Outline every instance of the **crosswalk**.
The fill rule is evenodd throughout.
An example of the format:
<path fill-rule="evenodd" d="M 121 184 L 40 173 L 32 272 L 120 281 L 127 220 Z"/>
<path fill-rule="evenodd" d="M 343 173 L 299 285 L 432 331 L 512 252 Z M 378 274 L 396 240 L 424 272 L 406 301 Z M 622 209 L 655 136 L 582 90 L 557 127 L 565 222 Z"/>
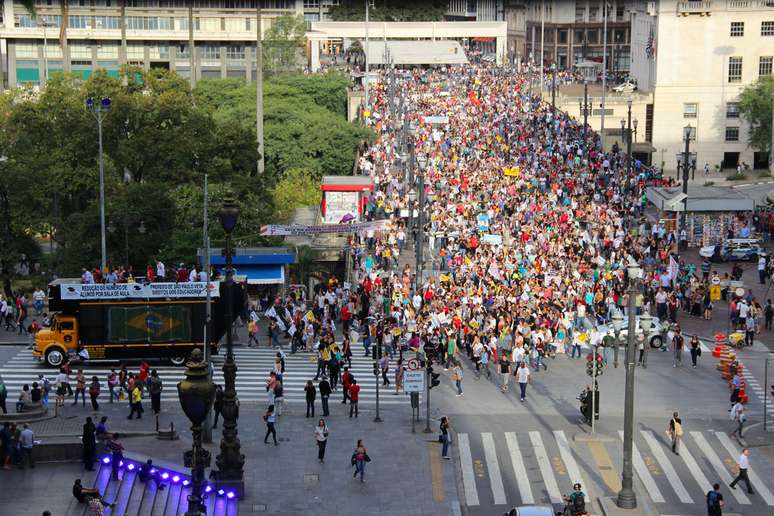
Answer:
<path fill-rule="evenodd" d="M 623 431 L 616 432 L 619 439 L 574 441 L 570 435 L 561 430 L 550 431 L 458 433 L 457 439 L 466 505 L 475 513 L 496 506 L 502 507 L 537 504 L 561 504 L 563 494 L 571 492 L 574 483 L 581 482 L 589 500 L 597 496 L 615 494 L 620 487 L 621 460 Z M 749 511 L 758 506 L 760 513 L 773 511 L 762 506 L 774 507 L 774 477 L 768 469 L 765 457 L 753 455 L 748 473 L 756 495 L 749 495 L 744 488 L 732 490 L 724 488 L 734 479 L 736 460 L 741 450 L 726 433 L 711 430 L 685 432 L 677 455 L 672 453 L 667 440 L 657 432 L 642 429 L 635 432 L 633 451 L 633 468 L 640 485 L 654 504 L 701 504 L 714 482 L 720 483 L 728 501 Z"/>
<path fill-rule="evenodd" d="M 237 367 L 236 391 L 241 402 L 257 402 L 267 400 L 265 381 L 273 369 L 276 351 L 268 348 L 236 348 L 234 353 Z M 38 380 L 38 374 L 44 374 L 53 382 L 57 372 L 37 362 L 31 355 L 31 351 L 24 349 L 9 359 L 0 369 L 0 373 L 7 387 L 10 399 L 14 399 L 25 385 Z M 286 354 L 286 370 L 283 376 L 284 396 L 285 403 L 305 403 L 304 387 L 307 381 L 313 379 L 317 371 L 316 358 L 310 353 Z M 371 358 L 353 356 L 350 370 L 361 387 L 360 396 L 360 408 L 375 405 L 376 385 Z M 157 370 L 164 386 L 162 401 L 178 401 L 176 384 L 184 378 L 185 368 L 158 364 Z M 82 367 L 88 380 L 94 375 L 98 376 L 102 386 L 101 400 L 107 397 L 106 377 L 112 367 L 117 369 L 117 364 L 95 362 Z M 409 396 L 402 393 L 395 395 L 395 386 L 382 387 L 380 378 L 380 405 L 410 405 Z M 224 359 L 224 354 L 213 356 L 214 382 L 223 385 L 223 375 L 221 369 Z M 332 395 L 332 399 L 342 396 L 341 386 Z M 128 367 L 130 372 L 137 372 L 137 365 Z M 72 383 L 76 374 L 71 374 Z M 392 373 L 387 377 L 393 381 Z"/>

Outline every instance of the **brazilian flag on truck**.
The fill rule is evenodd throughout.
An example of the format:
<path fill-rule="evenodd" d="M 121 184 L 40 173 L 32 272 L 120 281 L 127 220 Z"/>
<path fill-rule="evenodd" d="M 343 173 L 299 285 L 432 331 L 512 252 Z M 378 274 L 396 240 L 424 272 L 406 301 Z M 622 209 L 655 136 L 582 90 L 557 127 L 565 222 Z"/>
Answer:
<path fill-rule="evenodd" d="M 108 335 L 110 342 L 130 343 L 179 341 L 183 342 L 191 340 L 191 307 L 183 305 L 142 305 L 140 306 L 120 306 L 110 307 L 108 320 L 109 324 Z"/>

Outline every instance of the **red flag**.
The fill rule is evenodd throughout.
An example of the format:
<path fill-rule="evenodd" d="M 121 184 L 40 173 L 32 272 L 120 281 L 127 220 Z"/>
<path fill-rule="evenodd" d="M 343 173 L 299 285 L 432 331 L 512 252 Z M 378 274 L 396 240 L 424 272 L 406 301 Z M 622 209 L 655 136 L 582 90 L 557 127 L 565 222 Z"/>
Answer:
<path fill-rule="evenodd" d="M 474 91 L 470 89 L 469 94 L 469 96 L 470 102 L 476 106 L 480 106 L 480 101 L 476 96 Z"/>

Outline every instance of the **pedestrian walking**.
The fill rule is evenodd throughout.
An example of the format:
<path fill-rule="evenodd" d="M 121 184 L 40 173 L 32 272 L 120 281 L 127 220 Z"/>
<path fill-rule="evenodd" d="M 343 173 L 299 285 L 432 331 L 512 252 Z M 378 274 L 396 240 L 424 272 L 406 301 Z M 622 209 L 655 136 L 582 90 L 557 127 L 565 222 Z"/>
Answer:
<path fill-rule="evenodd" d="M 744 448 L 737 460 L 737 465 L 738 471 L 737 475 L 731 483 L 730 488 L 735 489 L 736 484 L 741 480 L 745 482 L 749 494 L 754 494 L 748 475 L 750 450 L 748 448 Z"/>
<path fill-rule="evenodd" d="M 274 404 L 277 416 L 281 416 L 284 398 L 284 389 L 282 381 L 277 380 L 274 385 Z"/>
<path fill-rule="evenodd" d="M 132 388 L 130 394 L 130 413 L 127 417 L 127 419 L 133 419 L 133 415 L 136 414 L 138 419 L 142 418 L 142 414 L 143 410 L 141 402 L 142 400 L 142 392 L 139 383 L 135 383 Z"/>
<path fill-rule="evenodd" d="M 215 397 L 213 406 L 214 414 L 214 420 L 213 429 L 217 428 L 217 424 L 219 417 L 222 413 L 224 392 L 222 387 L 220 384 L 216 385 Z"/>
<path fill-rule="evenodd" d="M 157 415 L 160 413 L 161 395 L 163 388 L 163 384 L 156 369 L 153 369 L 148 380 L 148 390 L 150 394 L 152 411 Z"/>
<path fill-rule="evenodd" d="M 728 412 L 730 412 L 735 404 L 740 401 L 740 396 L 742 380 L 738 373 L 734 371 L 734 374 L 730 383 L 729 386 L 731 393 L 730 399 L 731 407 Z"/>
<path fill-rule="evenodd" d="M 83 427 L 82 437 L 84 470 L 92 471 L 95 459 L 96 447 L 96 428 L 91 417 L 87 417 Z"/>
<path fill-rule="evenodd" d="M 44 408 L 48 408 L 49 402 L 49 396 L 51 388 L 51 381 L 42 374 L 38 374 L 38 382 L 41 388 L 42 394 L 41 402 Z M 2 383 L 1 379 L 0 383 Z"/>
<path fill-rule="evenodd" d="M 324 419 L 320 418 L 318 424 L 315 428 L 315 439 L 318 449 L 318 459 L 320 463 L 324 463 L 324 459 L 328 436 L 329 436 L 329 430 Z"/>
<path fill-rule="evenodd" d="M 368 455 L 362 440 L 358 440 L 354 451 L 351 458 L 351 464 L 356 468 L 353 474 L 353 478 L 356 478 L 359 473 L 361 482 L 365 484 L 364 476 L 366 463 L 371 462 L 371 458 Z"/>
<path fill-rule="evenodd" d="M 395 390 L 394 395 L 398 395 L 403 387 L 403 382 L 405 370 L 403 363 L 403 359 L 398 358 L 394 372 Z"/>
<path fill-rule="evenodd" d="M 450 424 L 449 420 L 447 416 L 442 416 L 440 423 L 440 438 L 442 445 L 442 458 L 448 460 L 451 458 L 448 454 L 449 447 L 450 441 L 450 433 L 449 435 Z"/>
<path fill-rule="evenodd" d="M 306 405 L 306 418 L 314 417 L 315 413 L 315 409 L 314 404 L 316 397 L 317 392 L 312 380 L 308 380 L 304 389 L 305 393 Z"/>
<path fill-rule="evenodd" d="M 324 418 L 329 416 L 329 398 L 332 392 L 330 384 L 327 377 L 324 375 L 322 379 L 319 383 L 318 388 L 320 396 L 323 413 Z"/>
<path fill-rule="evenodd" d="M 98 398 L 100 393 L 100 383 L 98 377 L 95 375 L 93 375 L 89 387 L 89 394 L 92 407 L 94 412 L 99 410 Z"/>
<path fill-rule="evenodd" d="M 267 429 L 266 434 L 264 438 L 264 444 L 268 444 L 268 439 L 271 434 L 275 445 L 278 445 L 276 434 L 276 430 L 275 426 L 276 420 L 275 408 L 273 404 L 268 407 L 262 418 L 266 423 Z"/>
<path fill-rule="evenodd" d="M 348 396 L 350 400 L 350 410 L 349 417 L 352 418 L 354 413 L 354 417 L 358 418 L 358 413 L 359 397 L 360 387 L 355 379 L 352 379 L 352 382 L 348 390 Z"/>
<path fill-rule="evenodd" d="M 700 342 L 697 335 L 692 335 L 690 343 L 690 350 L 692 365 L 693 369 L 697 367 L 697 358 L 701 355 L 701 351 Z"/>
<path fill-rule="evenodd" d="M 342 374 L 343 399 L 341 403 L 346 404 L 349 397 L 349 389 L 352 384 L 354 380 L 354 376 L 349 371 L 349 367 L 344 367 L 344 371 Z"/>
<path fill-rule="evenodd" d="M 731 413 L 731 420 L 736 423 L 736 427 L 732 433 L 731 431 L 731 436 L 737 436 L 741 439 L 743 436 L 743 427 L 747 419 L 746 410 L 744 406 L 741 402 L 737 401 L 732 408 Z"/>
<path fill-rule="evenodd" d="M 675 333 L 672 340 L 673 348 L 673 367 L 677 367 L 678 365 L 682 366 L 682 357 L 684 342 L 684 338 L 678 325 L 675 329 Z"/>
<path fill-rule="evenodd" d="M 526 396 L 526 392 L 527 384 L 531 382 L 531 375 L 526 363 L 526 361 L 522 361 L 520 366 L 517 370 L 515 374 L 518 383 L 520 388 L 520 401 L 524 403 Z"/>
<path fill-rule="evenodd" d="M 390 382 L 388 378 L 389 368 L 389 363 L 390 357 L 388 353 L 384 351 L 383 355 L 379 361 L 379 366 L 381 371 L 382 379 L 382 386 L 389 386 Z"/>
<path fill-rule="evenodd" d="M 119 479 L 118 474 L 120 462 L 123 458 L 123 452 L 124 448 L 119 439 L 119 433 L 114 433 L 108 442 L 106 448 L 111 454 L 111 477 L 114 481 Z"/>
<path fill-rule="evenodd" d="M 7 409 L 6 402 L 8 393 L 7 388 L 3 380 L 2 376 L 0 376 L 0 408 L 3 414 L 7 414 Z"/>
<path fill-rule="evenodd" d="M 459 361 L 455 361 L 451 376 L 452 382 L 454 380 L 457 391 L 456 397 L 463 396 L 462 383 L 463 375 L 463 371 L 461 365 Z"/>
<path fill-rule="evenodd" d="M 74 400 L 72 404 L 73 406 L 77 405 L 78 398 L 80 393 L 82 400 L 82 404 L 85 408 L 86 380 L 83 369 L 78 369 L 76 377 L 76 388 L 75 393 Z"/>
<path fill-rule="evenodd" d="M 708 516 L 722 516 L 722 507 L 724 506 L 723 495 L 719 491 L 720 487 L 718 483 L 713 484 L 713 489 L 708 492 L 706 496 Z"/>
<path fill-rule="evenodd" d="M 500 356 L 499 365 L 499 369 L 501 381 L 500 389 L 502 393 L 507 393 L 510 374 L 510 369 L 511 367 L 510 362 L 504 353 Z"/>
<path fill-rule="evenodd" d="M 34 433 L 29 427 L 27 423 L 25 423 L 19 437 L 19 448 L 21 456 L 20 461 L 20 468 L 24 470 L 28 465 L 31 469 L 35 467 L 33 451 L 34 445 Z"/>
<path fill-rule="evenodd" d="M 672 417 L 669 422 L 667 433 L 671 440 L 671 447 L 672 451 L 675 455 L 679 455 L 679 446 L 681 439 L 683 435 L 683 430 L 681 418 L 678 417 L 678 412 L 674 412 Z"/>

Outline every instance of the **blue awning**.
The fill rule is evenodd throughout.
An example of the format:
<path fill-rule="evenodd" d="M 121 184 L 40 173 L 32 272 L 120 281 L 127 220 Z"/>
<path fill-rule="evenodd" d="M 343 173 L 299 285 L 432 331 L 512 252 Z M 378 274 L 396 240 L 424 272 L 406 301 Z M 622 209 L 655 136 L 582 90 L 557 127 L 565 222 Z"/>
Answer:
<path fill-rule="evenodd" d="M 258 265 L 253 264 L 249 265 L 234 265 L 234 274 L 240 276 L 245 276 L 248 284 L 254 284 L 258 285 L 269 284 L 284 284 L 285 279 L 284 266 L 280 265 Z M 220 272 L 225 275 L 225 270 Z"/>

